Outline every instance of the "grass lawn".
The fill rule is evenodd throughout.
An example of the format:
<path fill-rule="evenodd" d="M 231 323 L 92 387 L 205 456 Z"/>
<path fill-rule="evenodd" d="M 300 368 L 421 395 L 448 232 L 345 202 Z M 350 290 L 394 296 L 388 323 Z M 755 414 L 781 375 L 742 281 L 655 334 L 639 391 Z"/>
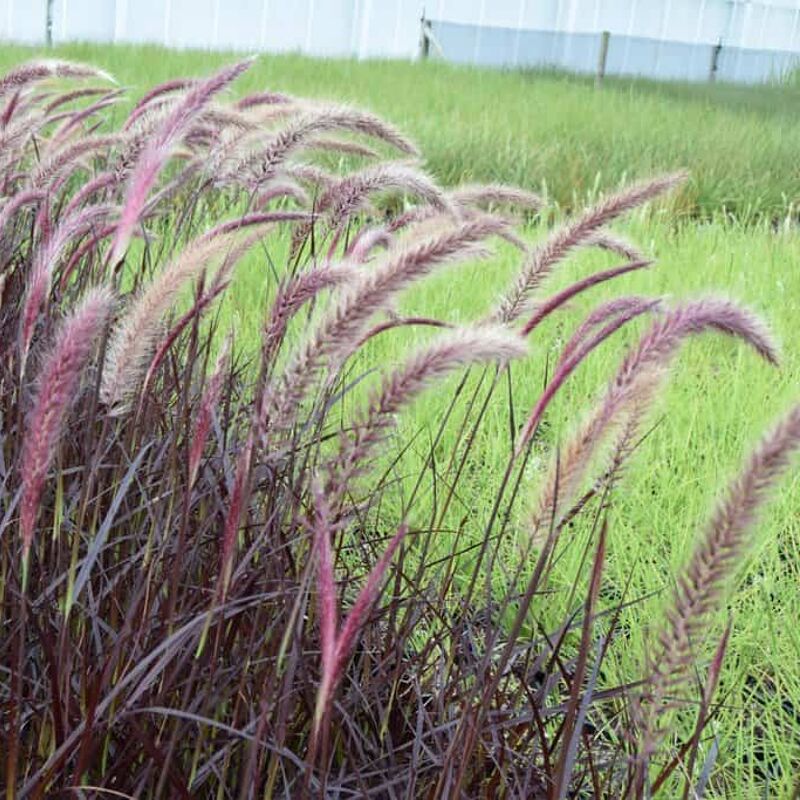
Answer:
<path fill-rule="evenodd" d="M 541 190 L 563 211 L 631 178 L 685 166 L 693 174 L 687 189 L 671 205 L 631 218 L 618 228 L 658 260 L 653 268 L 624 278 L 605 293 L 601 288 L 557 317 L 532 345 L 532 357 L 514 373 L 514 402 L 518 416 L 526 414 L 562 339 L 592 303 L 619 291 L 676 297 L 716 290 L 744 302 L 769 319 L 783 347 L 783 365 L 775 372 L 742 347 L 708 336 L 687 346 L 659 409 L 654 430 L 641 447 L 615 499 L 611 514 L 607 590 L 618 595 L 630 578 L 630 597 L 647 597 L 626 611 L 631 647 L 618 648 L 609 682 L 632 680 L 643 656 L 641 628 L 664 600 L 658 594 L 684 559 L 717 494 L 761 431 L 793 400 L 800 400 L 800 234 L 793 220 L 800 195 L 800 89 L 789 87 L 752 88 L 667 85 L 611 79 L 599 93 L 587 80 L 552 74 L 487 72 L 438 64 L 364 63 L 264 56 L 236 86 L 242 92 L 268 88 L 362 104 L 397 124 L 418 142 L 433 173 L 445 183 L 474 180 L 511 182 Z M 714 786 L 719 797 L 789 796 L 800 769 L 800 634 L 796 626 L 800 613 L 800 472 L 783 486 L 758 532 L 758 539 L 730 606 L 734 627 L 722 684 L 725 707 L 711 726 L 721 746 Z M 520 256 L 504 248 L 497 257 L 435 278 L 408 294 L 403 305 L 416 313 L 462 322 L 482 316 L 512 273 Z M 56 49 L 55 55 L 89 61 L 110 70 L 134 95 L 166 78 L 209 72 L 232 56 L 145 48 L 76 45 Z M 484 455 L 441 522 L 449 530 L 468 518 L 467 536 L 479 536 L 511 443 L 506 398 L 497 397 L 476 452 Z M 222 310 L 223 323 L 234 322 L 242 352 L 257 348 L 260 316 L 274 280 L 257 254 L 244 263 Z M 620 335 L 572 379 L 550 414 L 547 436 L 554 438 L 601 389 L 639 328 Z M 400 473 L 416 475 L 428 455 L 428 437 L 449 398 L 442 390 L 404 417 L 397 439 L 415 442 L 399 462 Z M 414 332 L 373 341 L 367 355 L 378 363 L 394 360 L 422 333 Z M 580 565 L 584 532 L 576 529 L 574 542 L 565 549 L 559 571 L 567 588 Z M 587 258 L 612 263 L 607 255 L 588 254 L 574 260 L 556 283 L 586 272 Z M 6 46 L 0 54 L 2 69 L 32 56 L 30 49 Z M 555 592 L 551 617 L 558 620 L 566 602 Z M 425 482 L 421 514 L 431 505 L 431 482 Z M 447 439 L 440 443 L 441 458 L 447 457 Z"/>

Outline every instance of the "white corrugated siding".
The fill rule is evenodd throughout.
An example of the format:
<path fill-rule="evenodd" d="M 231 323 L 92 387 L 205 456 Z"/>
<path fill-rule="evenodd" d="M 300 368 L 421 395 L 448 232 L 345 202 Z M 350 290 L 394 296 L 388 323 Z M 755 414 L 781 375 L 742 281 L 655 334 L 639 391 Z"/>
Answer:
<path fill-rule="evenodd" d="M 721 41 L 724 45 L 719 61 L 720 77 L 741 80 L 759 80 L 790 66 L 800 49 L 800 0 L 53 0 L 52 33 L 54 41 L 147 42 L 183 47 L 282 52 L 295 51 L 322 56 L 414 58 L 418 53 L 423 8 L 446 58 L 457 62 L 525 66 L 548 64 L 590 72 L 595 67 L 601 31 L 611 32 L 607 72 L 698 79 L 707 76 L 712 46 Z M 36 43 L 45 41 L 47 0 L 0 0 L 0 35 L 2 39 Z"/>

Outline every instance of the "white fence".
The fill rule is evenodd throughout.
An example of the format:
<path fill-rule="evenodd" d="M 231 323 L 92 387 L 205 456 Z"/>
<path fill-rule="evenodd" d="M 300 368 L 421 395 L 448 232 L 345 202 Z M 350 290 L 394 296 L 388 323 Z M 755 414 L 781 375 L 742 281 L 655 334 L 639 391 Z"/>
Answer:
<path fill-rule="evenodd" d="M 422 8 L 421 0 L 52 0 L 52 42 L 76 41 L 155 43 L 173 47 L 182 47 L 280 52 L 297 51 L 320 56 L 337 56 L 413 58 L 418 54 Z M 47 0 L 0 0 L 0 39 L 31 43 L 45 43 L 47 29 Z"/>
<path fill-rule="evenodd" d="M 604 74 L 639 75 L 663 79 L 706 80 L 713 73 L 720 80 L 756 82 L 778 77 L 797 66 L 800 59 L 800 0 L 613 0 L 438 0 L 428 6 L 435 53 L 455 62 L 500 66 L 535 67 L 549 66 L 580 72 L 597 71 L 603 30 L 610 34 Z"/>
<path fill-rule="evenodd" d="M 606 73 L 696 80 L 708 77 L 714 47 L 723 44 L 716 58 L 719 78 L 744 81 L 761 81 L 793 67 L 800 53 L 800 0 L 170 0 L 50 0 L 51 41 L 150 42 L 169 46 L 278 52 L 297 51 L 320 56 L 415 58 L 419 52 L 421 16 L 429 20 L 436 41 L 432 52 L 453 61 L 501 66 L 554 66 L 577 71 L 592 71 L 596 68 L 601 31 L 611 32 Z M 0 39 L 43 44 L 47 38 L 48 0 L 0 0 Z"/>

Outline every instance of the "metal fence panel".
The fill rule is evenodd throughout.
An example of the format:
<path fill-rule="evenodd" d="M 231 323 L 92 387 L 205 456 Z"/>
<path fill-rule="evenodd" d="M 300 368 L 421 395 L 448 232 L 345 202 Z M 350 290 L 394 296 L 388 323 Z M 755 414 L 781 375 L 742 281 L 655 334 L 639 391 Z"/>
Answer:
<path fill-rule="evenodd" d="M 344 56 L 352 54 L 352 42 L 356 11 L 354 3 L 350 0 L 316 0 L 312 5 L 311 15 L 308 19 L 309 34 L 305 50 L 315 55 L 326 56 Z"/>
<path fill-rule="evenodd" d="M 118 27 L 120 35 L 120 40 L 135 43 L 165 43 L 168 17 L 167 12 L 171 0 L 129 0 L 122 9 Z"/>
<path fill-rule="evenodd" d="M 46 24 L 46 7 L 44 2 L 23 3 L 18 0 L 6 0 L 3 4 L 1 26 L 0 31 L 4 38 L 18 42 L 32 44 L 45 42 Z"/>
<path fill-rule="evenodd" d="M 171 0 L 166 33 L 166 43 L 171 46 L 182 48 L 211 48 L 214 44 L 214 23 L 218 0 Z"/>
<path fill-rule="evenodd" d="M 221 5 L 217 27 L 216 46 L 221 48 L 254 52 L 262 46 L 262 38 L 265 34 L 265 21 L 264 11 L 267 4 L 262 0 L 225 0 Z"/>
<path fill-rule="evenodd" d="M 722 40 L 717 74 L 720 79 L 749 82 L 764 81 L 784 74 L 797 64 L 800 50 L 800 0 L 532 0 L 215 0 L 53 0 L 52 33 L 55 42 L 75 40 L 160 43 L 171 46 L 281 52 L 295 51 L 322 56 L 389 57 L 412 58 L 419 52 L 420 18 L 424 6 L 434 34 L 448 61 L 502 67 L 555 67 L 589 74 L 596 70 L 602 30 L 611 33 L 605 73 L 685 80 L 707 80 L 713 47 Z M 47 0 L 0 0 L 0 39 L 40 44 L 45 41 Z"/>
<path fill-rule="evenodd" d="M 103 2 L 96 0 L 54 0 L 52 14 L 53 26 L 52 33 L 54 41 L 78 40 L 99 41 L 108 41 L 113 40 L 115 27 L 115 7 L 113 3 Z"/>
<path fill-rule="evenodd" d="M 432 21 L 432 30 L 446 60 L 457 63 L 504 67 L 554 67 L 580 73 L 596 73 L 600 45 L 600 35 L 595 33 L 571 33 L 555 31 L 534 31 L 505 28 L 490 28 L 440 21 Z M 635 36 L 611 35 L 605 70 L 606 75 L 635 75 L 667 80 L 699 81 L 709 79 L 713 45 L 704 43 L 697 44 Z M 717 74 L 718 79 L 753 83 L 778 78 L 794 67 L 800 60 L 800 52 L 723 47 L 719 56 Z"/>

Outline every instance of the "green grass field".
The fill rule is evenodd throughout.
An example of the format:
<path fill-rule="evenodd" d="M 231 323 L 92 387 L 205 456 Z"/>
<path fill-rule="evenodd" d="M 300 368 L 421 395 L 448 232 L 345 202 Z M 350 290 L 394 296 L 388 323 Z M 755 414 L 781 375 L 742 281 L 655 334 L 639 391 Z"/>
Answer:
<path fill-rule="evenodd" d="M 237 87 L 242 92 L 265 88 L 343 100 L 368 107 L 397 124 L 418 142 L 434 175 L 446 183 L 476 180 L 504 181 L 538 189 L 563 211 L 633 178 L 683 166 L 692 171 L 689 186 L 674 203 L 630 219 L 618 228 L 658 259 L 656 265 L 578 302 L 549 326 L 523 369 L 516 369 L 514 403 L 523 415 L 542 384 L 548 348 L 596 301 L 622 290 L 675 297 L 717 291 L 745 302 L 769 320 L 783 346 L 783 365 L 775 372 L 742 347 L 709 336 L 688 345 L 655 417 L 658 425 L 640 449 L 614 503 L 610 519 L 608 590 L 619 590 L 632 575 L 631 597 L 645 596 L 664 588 L 683 560 L 716 495 L 765 426 L 800 395 L 800 234 L 795 221 L 800 193 L 800 90 L 791 87 L 669 86 L 633 81 L 611 81 L 599 92 L 586 80 L 551 74 L 503 74 L 430 64 L 364 63 L 263 56 Z M 790 797 L 800 766 L 800 633 L 796 627 L 800 612 L 800 471 L 782 488 L 759 529 L 756 546 L 739 579 L 731 607 L 734 629 L 723 681 L 724 708 L 711 727 L 719 739 L 718 797 Z M 506 249 L 495 258 L 431 280 L 405 297 L 407 309 L 460 322 L 481 316 L 514 270 L 518 256 Z M 135 95 L 156 82 L 177 76 L 209 73 L 231 55 L 78 45 L 56 49 L 56 55 L 93 62 L 111 71 Z M 477 449 L 486 459 L 463 486 L 448 525 L 467 515 L 477 536 L 510 447 L 505 405 L 499 398 Z M 241 350 L 256 349 L 260 316 L 273 279 L 256 257 L 239 274 L 221 316 L 235 325 Z M 553 436 L 600 391 L 637 331 L 630 330 L 612 342 L 575 376 L 551 414 L 548 436 Z M 400 464 L 412 476 L 427 456 L 425 432 L 435 425 L 447 398 L 443 391 L 404 418 L 399 436 L 415 435 L 415 443 Z M 611 680 L 631 680 L 642 657 L 640 630 L 663 601 L 657 594 L 629 608 L 630 647 L 619 648 Z M 383 361 L 396 359 L 418 332 L 372 343 L 369 354 Z M 582 547 L 569 547 L 559 569 L 567 586 L 578 569 Z M 30 49 L 6 46 L 0 55 L 2 69 L 32 55 Z M 558 282 L 586 271 L 586 258 L 611 262 L 606 255 L 592 254 L 576 259 Z M 560 596 L 553 596 L 553 619 L 558 618 Z"/>

